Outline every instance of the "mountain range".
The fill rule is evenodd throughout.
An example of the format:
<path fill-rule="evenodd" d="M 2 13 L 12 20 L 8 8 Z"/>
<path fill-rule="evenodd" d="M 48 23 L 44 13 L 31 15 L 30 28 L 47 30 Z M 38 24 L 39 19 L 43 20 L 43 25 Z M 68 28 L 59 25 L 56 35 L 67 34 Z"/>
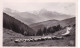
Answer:
<path fill-rule="evenodd" d="M 24 12 L 20 12 L 13 10 L 12 10 L 8 8 L 4 10 L 5 15 L 3 13 L 3 17 L 4 15 L 3 20 L 4 19 L 9 18 L 7 17 L 6 16 L 9 16 L 10 18 L 10 16 L 14 18 L 16 18 L 14 19 L 19 21 L 30 28 L 31 28 L 30 31 L 31 29 L 34 30 L 34 31 L 36 34 L 35 30 L 36 31 L 39 29 L 43 29 L 44 27 L 48 27 L 46 28 L 50 27 L 59 25 L 59 24 L 63 27 L 70 25 L 76 24 L 75 23 L 75 17 L 73 17 L 69 15 L 62 14 L 55 12 L 44 10 L 43 9 L 38 12 L 35 11 L 34 13 Z M 4 17 L 5 17 L 7 18 L 4 18 Z M 31 30 L 31 32 L 32 32 L 32 31 Z"/>
<path fill-rule="evenodd" d="M 5 13 L 10 15 L 11 16 L 15 18 L 28 25 L 35 23 L 41 22 L 49 20 L 54 20 L 52 19 L 59 20 L 63 20 L 68 18 L 72 18 L 72 16 L 70 15 L 62 14 L 54 11 L 53 13 L 53 11 L 49 11 L 45 9 L 41 9 L 40 11 L 36 11 L 31 13 L 29 12 L 21 12 L 7 8 L 5 9 L 4 10 Z"/>

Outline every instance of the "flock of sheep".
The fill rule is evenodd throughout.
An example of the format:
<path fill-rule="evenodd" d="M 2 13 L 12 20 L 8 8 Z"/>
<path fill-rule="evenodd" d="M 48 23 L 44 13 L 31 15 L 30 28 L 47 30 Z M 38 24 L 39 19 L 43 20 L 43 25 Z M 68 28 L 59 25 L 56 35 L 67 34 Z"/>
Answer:
<path fill-rule="evenodd" d="M 14 41 L 15 43 L 24 42 L 34 42 L 39 41 L 50 40 L 61 39 L 63 39 L 63 37 L 58 37 L 54 36 L 50 37 L 52 36 L 46 36 L 44 37 L 36 38 L 24 39 L 17 39 Z"/>

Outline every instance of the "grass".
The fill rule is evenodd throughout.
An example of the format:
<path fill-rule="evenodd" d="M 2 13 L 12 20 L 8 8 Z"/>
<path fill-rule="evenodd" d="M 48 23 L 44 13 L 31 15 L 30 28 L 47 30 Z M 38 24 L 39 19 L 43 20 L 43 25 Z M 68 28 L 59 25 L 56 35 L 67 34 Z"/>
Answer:
<path fill-rule="evenodd" d="M 42 36 L 24 36 L 20 34 L 14 32 L 7 29 L 4 29 L 3 36 L 3 46 L 25 46 L 30 47 L 34 46 L 39 47 L 37 46 L 44 47 L 49 47 L 58 46 L 56 47 L 61 46 L 62 47 L 69 46 L 74 47 L 75 45 L 75 34 L 74 36 L 75 32 L 74 33 L 75 29 L 73 28 L 71 32 L 71 36 L 67 37 L 63 37 L 65 38 L 61 40 L 47 40 L 43 41 L 31 42 L 26 42 L 16 43 L 15 44 L 14 39 L 21 38 L 21 39 L 30 38 L 37 38 Z M 57 36 L 61 36 L 58 34 L 62 34 L 60 33 L 65 32 L 65 28 L 64 30 L 59 31 L 53 34 L 50 34 L 50 36 L 56 35 Z M 6 35 L 7 35 L 7 36 L 6 37 Z"/>

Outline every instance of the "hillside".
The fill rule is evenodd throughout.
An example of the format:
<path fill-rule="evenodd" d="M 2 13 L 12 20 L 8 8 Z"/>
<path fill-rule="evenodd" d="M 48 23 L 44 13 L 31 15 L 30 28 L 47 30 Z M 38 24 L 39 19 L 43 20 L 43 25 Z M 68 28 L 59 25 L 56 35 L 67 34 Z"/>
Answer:
<path fill-rule="evenodd" d="M 42 30 L 44 27 L 48 27 L 46 28 L 53 26 L 55 26 L 59 24 L 58 22 L 60 21 L 57 20 L 47 20 L 49 21 L 45 21 L 37 23 L 35 23 L 30 25 L 28 25 L 36 31 L 41 28 Z"/>
<path fill-rule="evenodd" d="M 17 33 L 11 30 L 4 28 L 3 29 L 3 45 L 6 45 L 11 41 L 15 40 L 17 38 L 23 38 L 25 36 L 19 33 Z"/>
<path fill-rule="evenodd" d="M 76 17 L 71 17 L 73 18 L 66 19 L 59 22 L 61 26 L 66 27 L 64 26 L 73 25 L 76 23 Z"/>
<path fill-rule="evenodd" d="M 10 38 L 15 37 L 23 37 L 25 36 L 19 33 L 17 33 L 11 30 L 4 28 L 3 29 L 3 38 L 5 38 L 12 37 Z"/>
<path fill-rule="evenodd" d="M 38 46 L 38 47 L 40 46 L 40 47 L 55 47 L 58 46 L 58 47 L 75 47 L 75 44 L 76 42 L 75 42 L 75 34 L 76 32 L 75 32 L 75 27 L 73 27 L 73 29 L 72 29 L 70 34 L 71 36 L 68 37 L 64 37 L 64 39 L 58 40 L 55 39 L 55 40 L 45 40 L 45 41 L 37 41 L 37 42 L 20 42 L 20 43 L 16 43 L 14 42 L 14 39 L 18 39 L 18 38 L 23 39 L 24 38 L 24 39 L 27 39 L 27 38 L 38 38 L 38 37 L 42 37 L 42 36 L 22 36 L 21 34 L 18 34 L 12 31 L 7 29 L 4 29 L 4 33 L 3 33 L 5 37 L 3 38 L 4 40 L 3 40 L 3 44 L 4 46 L 25 46 L 25 47 L 30 47 L 30 46 L 33 47 L 34 46 L 35 47 L 35 46 Z M 54 36 L 55 34 L 56 36 L 62 36 L 60 34 L 64 33 L 66 30 L 64 29 L 53 34 L 51 34 L 49 36 Z M 8 34 L 8 36 L 5 36 L 6 34 Z M 5 32 L 8 32 L 8 33 Z M 5 34 L 4 33 L 5 33 Z M 15 35 L 16 34 L 16 35 Z M 17 37 L 18 36 L 18 37 Z"/>
<path fill-rule="evenodd" d="M 31 46 L 31 47 L 34 46 L 35 47 L 35 46 L 38 46 L 38 47 L 40 46 L 40 47 L 55 47 L 55 46 L 58 46 L 59 47 L 60 46 L 60 47 L 75 47 L 76 45 L 75 44 L 76 42 L 75 41 L 76 38 L 75 38 L 76 36 L 75 34 L 76 34 L 76 31 L 75 30 L 77 30 L 75 29 L 75 26 L 73 26 L 71 32 L 70 32 L 70 36 L 67 37 L 64 37 L 64 39 L 58 40 L 56 38 L 55 40 L 45 40 L 45 41 L 37 41 L 37 42 L 20 42 L 20 43 L 16 43 L 14 42 L 15 39 L 19 39 L 20 38 L 20 39 L 38 38 L 38 37 L 42 37 L 42 36 L 24 36 L 24 35 L 17 33 L 13 31 L 8 29 L 6 29 L 5 28 L 3 29 L 3 46 L 25 46 L 25 47 L 27 46 L 27 47 L 30 47 Z M 61 34 L 65 33 L 66 32 L 66 29 L 65 28 L 61 30 L 51 34 L 48 34 L 48 36 L 54 36 L 55 35 L 55 36 L 59 36 L 60 38 Z M 75 18 L 70 18 L 71 19 L 61 20 L 64 21 L 63 23 L 66 22 L 67 25 L 69 24 L 70 26 L 71 24 L 75 24 L 74 20 Z M 72 20 L 70 21 L 70 20 Z M 67 23 L 69 23 L 67 24 Z M 72 22 L 71 21 L 72 21 Z M 71 23 L 70 22 L 71 22 Z"/>
<path fill-rule="evenodd" d="M 30 25 L 28 25 L 36 31 L 41 28 L 42 30 L 44 27 L 48 27 L 46 28 L 50 27 L 59 25 L 59 24 L 63 27 L 65 27 L 69 25 L 74 25 L 75 23 L 75 17 L 67 19 L 65 19 L 60 21 L 56 20 L 50 20 L 37 23 L 35 23 Z"/>
<path fill-rule="evenodd" d="M 27 25 L 26 25 L 18 20 L 12 17 L 5 13 L 3 13 L 3 27 L 14 31 L 18 33 L 20 33 L 24 35 L 35 35 L 35 31 L 32 29 Z"/>

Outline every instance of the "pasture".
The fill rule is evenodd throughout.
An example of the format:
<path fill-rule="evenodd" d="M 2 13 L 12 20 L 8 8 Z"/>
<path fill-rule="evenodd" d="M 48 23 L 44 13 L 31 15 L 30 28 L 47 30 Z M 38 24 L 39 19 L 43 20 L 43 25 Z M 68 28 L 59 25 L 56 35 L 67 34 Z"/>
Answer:
<path fill-rule="evenodd" d="M 63 37 L 65 38 L 58 40 L 60 39 L 53 39 L 55 40 L 49 39 L 42 41 L 37 41 L 29 42 L 31 41 L 27 42 L 23 42 L 15 43 L 14 40 L 19 39 L 29 39 L 34 38 L 32 39 L 37 38 L 41 38 L 43 36 L 25 36 L 21 34 L 11 30 L 4 28 L 3 31 L 3 46 L 25 46 L 29 47 L 36 46 L 37 47 L 38 46 L 42 47 L 49 46 L 47 47 L 56 46 L 62 46 L 60 47 L 64 46 L 62 47 L 67 46 L 72 46 L 72 47 L 76 46 L 75 43 L 76 43 L 75 40 L 76 35 L 74 34 L 76 34 L 75 29 L 75 27 L 73 27 L 70 33 L 70 36 L 66 37 Z M 62 34 L 66 32 L 66 29 L 65 28 L 59 31 L 55 31 L 57 32 L 49 34 L 46 36 L 55 36 L 60 37 L 61 35 Z M 32 33 L 33 33 L 33 32 L 32 31 Z"/>
<path fill-rule="evenodd" d="M 65 38 L 63 40 L 61 39 L 61 40 L 44 40 L 44 41 L 36 41 L 36 42 L 19 42 L 19 43 L 16 43 L 14 42 L 14 39 L 21 39 L 21 38 L 16 37 L 11 39 L 11 40 L 9 36 L 8 38 L 4 38 L 4 41 L 3 41 L 4 43 L 3 44 L 4 46 L 74 46 L 74 43 L 71 43 L 71 42 L 74 42 L 74 40 L 70 40 L 68 38 Z M 24 39 L 27 38 L 27 39 L 31 37 L 32 38 L 31 36 L 28 36 L 28 37 L 24 37 Z M 33 38 L 36 38 L 36 37 L 33 37 Z M 37 36 L 38 37 L 38 36 Z"/>

